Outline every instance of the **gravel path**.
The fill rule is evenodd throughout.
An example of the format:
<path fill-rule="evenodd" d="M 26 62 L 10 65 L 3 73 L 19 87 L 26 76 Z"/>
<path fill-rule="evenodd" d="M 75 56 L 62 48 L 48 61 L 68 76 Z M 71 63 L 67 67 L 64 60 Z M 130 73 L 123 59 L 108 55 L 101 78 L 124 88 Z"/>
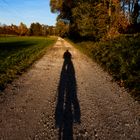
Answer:
<path fill-rule="evenodd" d="M 82 54 L 63 39 L 59 38 L 53 48 L 49 50 L 43 58 L 38 61 L 25 73 L 17 79 L 13 81 L 13 83 L 8 85 L 6 89 L 1 93 L 0 100 L 0 140 L 140 140 L 140 107 L 138 102 L 134 101 L 124 89 L 119 87 L 115 82 L 112 82 L 112 78 L 95 63 L 89 58 Z M 72 60 L 63 60 L 63 54 L 68 48 L 72 56 Z"/>

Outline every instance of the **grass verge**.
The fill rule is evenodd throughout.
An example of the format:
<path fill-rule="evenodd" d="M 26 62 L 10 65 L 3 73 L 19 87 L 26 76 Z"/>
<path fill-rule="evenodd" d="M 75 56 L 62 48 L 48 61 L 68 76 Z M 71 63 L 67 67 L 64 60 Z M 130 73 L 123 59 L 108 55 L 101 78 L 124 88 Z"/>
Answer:
<path fill-rule="evenodd" d="M 47 49 L 55 43 L 57 38 L 53 37 L 46 37 L 48 38 L 42 37 L 0 37 L 0 90 L 4 89 L 7 83 L 11 82 L 16 76 L 20 74 L 31 65 L 34 61 L 38 59 L 44 55 Z"/>
<path fill-rule="evenodd" d="M 99 42 L 93 43 L 95 42 L 84 42 L 76 43 L 76 47 L 81 51 L 85 53 L 93 59 L 99 64 L 113 76 L 114 80 L 118 81 L 118 82 L 120 86 L 124 86 L 127 90 L 128 89 L 131 94 L 135 99 L 140 101 L 140 34 L 134 35 L 119 35 L 121 36 L 105 41 Z"/>

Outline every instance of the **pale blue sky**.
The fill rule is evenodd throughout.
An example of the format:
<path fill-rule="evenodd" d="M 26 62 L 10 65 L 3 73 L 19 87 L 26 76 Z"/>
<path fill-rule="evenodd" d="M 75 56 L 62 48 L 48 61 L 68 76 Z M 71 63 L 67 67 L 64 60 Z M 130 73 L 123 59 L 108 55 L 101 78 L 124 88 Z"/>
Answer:
<path fill-rule="evenodd" d="M 22 22 L 26 24 L 29 27 L 31 23 L 35 22 L 39 22 L 41 24 L 51 25 L 55 25 L 57 15 L 50 12 L 50 9 L 49 4 L 50 0 L 0 0 L 0 23 L 9 25 L 12 24 L 19 25 L 20 22 Z"/>

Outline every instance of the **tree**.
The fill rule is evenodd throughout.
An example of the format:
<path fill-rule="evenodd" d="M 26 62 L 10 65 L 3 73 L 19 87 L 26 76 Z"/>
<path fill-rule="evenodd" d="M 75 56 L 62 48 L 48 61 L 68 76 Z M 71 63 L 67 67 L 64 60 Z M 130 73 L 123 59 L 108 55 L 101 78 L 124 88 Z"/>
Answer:
<path fill-rule="evenodd" d="M 57 11 L 58 15 L 58 20 L 62 19 L 69 20 L 70 22 L 70 35 L 75 37 L 78 36 L 84 38 L 99 40 L 101 38 L 108 32 L 113 31 L 113 33 L 122 33 L 126 30 L 130 23 L 137 25 L 140 17 L 140 5 L 139 7 L 140 0 L 89 0 L 50 0 L 50 4 L 52 12 L 56 13 Z"/>
<path fill-rule="evenodd" d="M 57 0 L 52 0 L 50 1 L 51 9 L 53 12 L 57 12 L 59 13 L 58 20 L 61 19 L 66 19 L 70 21 L 70 35 L 73 36 L 77 36 L 92 39 L 99 38 L 104 34 L 106 33 L 107 27 L 106 23 L 107 25 L 108 18 L 107 9 L 105 5 L 104 6 L 104 1 L 99 1 L 101 2 L 90 0 L 76 0 L 78 1 L 72 0 L 65 0 L 61 1 Z"/>
<path fill-rule="evenodd" d="M 140 16 L 140 0 L 121 0 L 120 3 L 122 4 L 121 7 L 123 12 L 128 15 L 128 19 L 131 24 L 137 24 L 138 22 L 139 17 L 140 19 L 139 14 Z"/>
<path fill-rule="evenodd" d="M 49 31 L 48 30 L 49 26 L 47 25 L 42 25 L 42 35 L 44 36 L 48 36 L 49 35 Z"/>
<path fill-rule="evenodd" d="M 50 4 L 51 10 L 53 13 L 57 13 L 55 12 L 59 13 L 59 17 L 58 15 L 59 19 L 61 18 L 63 19 L 67 19 L 71 20 L 71 14 L 72 16 L 71 10 L 74 5 L 74 0 L 50 0 Z"/>
<path fill-rule="evenodd" d="M 47 30 L 50 36 L 51 35 L 56 35 L 56 28 L 53 26 L 48 26 L 48 30 Z"/>
<path fill-rule="evenodd" d="M 56 24 L 56 31 L 57 35 L 62 36 L 60 37 L 64 37 L 68 36 L 69 30 L 69 24 L 68 24 L 61 20 L 59 20 Z"/>
<path fill-rule="evenodd" d="M 20 35 L 22 36 L 27 35 L 28 31 L 28 29 L 26 25 L 21 22 L 18 28 L 19 32 L 19 36 Z"/>
<path fill-rule="evenodd" d="M 42 26 L 38 23 L 32 23 L 30 26 L 29 34 L 32 35 L 37 36 L 41 36 L 42 34 Z"/>
<path fill-rule="evenodd" d="M 78 4 L 77 7 L 73 8 L 72 13 L 73 18 L 75 22 L 74 23 L 77 28 L 77 32 L 81 35 L 80 36 L 88 38 L 93 40 L 93 39 L 97 40 L 105 34 L 107 30 L 108 19 L 109 17 L 108 15 L 106 6 L 102 5 L 104 4 L 102 3 L 95 5 L 94 3 L 84 2 L 82 4 Z"/>

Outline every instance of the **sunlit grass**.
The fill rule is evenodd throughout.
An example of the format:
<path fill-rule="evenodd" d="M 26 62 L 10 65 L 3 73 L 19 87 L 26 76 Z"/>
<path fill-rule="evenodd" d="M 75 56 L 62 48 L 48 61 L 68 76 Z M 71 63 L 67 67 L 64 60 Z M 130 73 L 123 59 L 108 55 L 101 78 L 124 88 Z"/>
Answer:
<path fill-rule="evenodd" d="M 57 38 L 52 37 L 48 38 L 42 37 L 0 37 L 0 89 L 2 89 L 5 87 L 6 83 L 10 82 L 15 78 L 17 74 L 20 74 L 27 68 L 36 60 L 42 56 L 50 46 L 51 46 L 55 43 L 56 39 Z"/>

